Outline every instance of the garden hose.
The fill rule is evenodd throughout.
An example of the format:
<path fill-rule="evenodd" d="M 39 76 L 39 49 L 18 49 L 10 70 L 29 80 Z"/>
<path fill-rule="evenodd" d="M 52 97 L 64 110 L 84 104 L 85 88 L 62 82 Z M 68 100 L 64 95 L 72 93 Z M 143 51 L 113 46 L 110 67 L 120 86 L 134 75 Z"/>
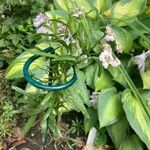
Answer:
<path fill-rule="evenodd" d="M 45 85 L 33 79 L 32 75 L 30 75 L 29 70 L 30 65 L 41 56 L 37 55 L 34 55 L 30 57 L 25 63 L 23 69 L 24 78 L 25 78 L 27 82 L 28 82 L 32 85 L 38 88 L 39 89 L 47 91 L 55 91 L 64 90 L 68 88 L 74 84 L 77 79 L 76 73 L 74 68 L 73 67 L 74 74 L 72 78 L 68 81 L 65 83 L 61 85 Z M 44 146 L 43 150 L 46 150 L 47 143 L 48 131 L 48 121 L 47 119 L 46 135 L 44 141 Z M 53 52 L 54 50 L 54 48 L 53 47 L 49 47 L 45 49 L 42 51 L 46 53 L 50 52 Z"/>
<path fill-rule="evenodd" d="M 32 77 L 29 72 L 29 68 L 32 63 L 41 56 L 37 55 L 34 55 L 28 59 L 25 64 L 23 68 L 23 72 L 24 76 L 27 81 L 28 82 L 32 85 L 40 89 L 47 91 L 57 91 L 66 89 L 73 85 L 77 79 L 76 73 L 75 72 L 75 68 L 74 70 L 74 74 L 72 78 L 68 81 L 65 83 L 61 85 L 50 85 L 52 86 L 41 84 L 43 83 L 38 82 L 32 78 Z M 47 53 L 55 50 L 53 49 L 55 48 L 49 47 L 45 49 L 44 48 L 43 52 Z"/>

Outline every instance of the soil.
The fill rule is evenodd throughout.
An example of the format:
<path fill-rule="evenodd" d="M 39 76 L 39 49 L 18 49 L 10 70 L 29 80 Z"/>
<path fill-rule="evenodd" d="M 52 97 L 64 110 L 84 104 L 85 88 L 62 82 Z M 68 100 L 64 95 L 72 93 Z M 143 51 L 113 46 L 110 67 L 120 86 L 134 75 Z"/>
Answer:
<path fill-rule="evenodd" d="M 35 128 L 31 129 L 31 130 L 25 139 L 27 143 L 25 144 L 23 144 L 17 147 L 16 150 L 43 150 L 43 147 L 42 136 L 39 130 Z M 54 143 L 50 142 L 50 139 L 48 139 L 47 142 L 48 144 L 46 150 L 55 150 L 54 147 Z"/>

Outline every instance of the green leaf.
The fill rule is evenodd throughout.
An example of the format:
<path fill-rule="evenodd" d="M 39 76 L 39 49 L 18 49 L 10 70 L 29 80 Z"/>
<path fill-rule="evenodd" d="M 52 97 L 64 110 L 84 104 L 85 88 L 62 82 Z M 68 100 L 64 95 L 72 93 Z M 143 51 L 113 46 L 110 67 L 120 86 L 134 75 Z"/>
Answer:
<path fill-rule="evenodd" d="M 112 24 L 123 25 L 127 25 L 129 23 L 133 22 L 135 20 L 136 16 L 142 13 L 146 7 L 147 0 L 122 0 L 118 2 L 113 6 L 112 7 L 110 11 L 111 16 L 110 16 Z"/>
<path fill-rule="evenodd" d="M 7 46 L 6 45 L 4 39 L 0 39 L 0 48 Z"/>
<path fill-rule="evenodd" d="M 128 122 L 126 118 L 125 117 L 123 118 L 117 122 L 107 127 L 107 132 L 108 130 L 109 135 L 111 138 L 115 146 L 115 149 L 118 150 L 121 144 L 122 140 L 124 140 L 129 129 L 129 127 L 130 127 Z"/>
<path fill-rule="evenodd" d="M 67 11 L 72 10 L 76 11 L 78 8 L 78 7 L 80 8 L 81 7 L 85 13 L 86 11 L 90 17 L 95 17 L 96 13 L 95 11 L 90 11 L 93 10 L 94 10 L 94 6 L 93 5 L 92 0 L 54 0 L 54 2 L 55 6 L 59 9 L 62 8 L 60 9 Z"/>
<path fill-rule="evenodd" d="M 127 83 L 119 68 L 117 67 L 118 68 L 110 66 L 108 69 L 110 73 L 113 77 L 113 80 L 121 84 L 122 86 L 127 87 L 128 87 Z"/>
<path fill-rule="evenodd" d="M 102 13 L 102 12 L 106 10 L 111 6 L 112 2 L 112 0 L 93 0 L 93 4 L 97 9 L 98 11 Z"/>
<path fill-rule="evenodd" d="M 128 53 L 130 53 L 128 52 L 132 49 L 133 45 L 133 40 L 131 34 L 126 30 L 122 28 L 118 27 L 112 27 L 115 37 L 115 38 L 118 44 L 119 43 L 120 44 L 123 50 L 123 52 Z"/>
<path fill-rule="evenodd" d="M 126 90 L 125 90 L 122 96 L 123 107 L 125 111 L 127 118 L 129 122 L 129 123 L 133 129 L 144 143 L 146 144 L 149 149 L 150 147 L 150 134 L 149 125 L 150 119 L 147 115 L 147 114 L 139 101 L 133 96 L 131 91 L 128 89 Z"/>
<path fill-rule="evenodd" d="M 78 94 L 77 89 L 72 86 L 73 87 L 70 87 L 67 91 L 67 92 L 69 96 L 68 100 L 76 109 L 77 110 L 82 112 L 86 118 L 89 118 L 89 115 L 87 110 L 85 106 L 84 105 L 84 101 L 82 97 L 81 96 L 80 94 L 79 96 L 79 92 Z"/>
<path fill-rule="evenodd" d="M 122 141 L 124 142 L 122 142 L 120 147 L 119 150 L 144 150 L 143 144 L 137 135 L 130 135 L 132 136 L 127 136 L 125 140 Z"/>
<path fill-rule="evenodd" d="M 94 89 L 94 86 L 97 79 L 98 78 L 99 66 L 97 63 L 93 63 L 91 64 L 87 67 L 86 67 L 84 71 L 85 73 L 85 77 L 87 85 Z"/>
<path fill-rule="evenodd" d="M 149 70 L 145 72 L 140 73 L 142 74 L 141 75 L 143 82 L 143 89 L 150 89 L 150 70 Z"/>
<path fill-rule="evenodd" d="M 102 71 L 100 77 L 98 77 L 95 83 L 95 90 L 97 91 L 101 90 L 105 88 L 111 87 L 114 83 L 110 74 L 108 74 L 110 73 L 106 71 L 108 70 L 102 69 Z"/>
<path fill-rule="evenodd" d="M 34 115 L 30 116 L 27 122 L 23 128 L 23 134 L 26 135 L 31 128 L 35 122 L 37 117 L 37 115 Z"/>
<path fill-rule="evenodd" d="M 89 106 L 90 100 L 90 93 L 86 86 L 85 81 L 85 74 L 83 72 L 76 68 L 77 81 L 71 86 L 75 89 L 75 92 L 82 98 L 83 102 Z"/>
<path fill-rule="evenodd" d="M 88 12 L 92 9 L 91 6 L 90 0 L 54 0 L 54 2 L 56 5 L 57 6 L 62 9 L 68 11 L 70 9 L 76 9 L 75 5 L 79 5 L 77 6 L 82 7 L 83 10 L 87 12 Z"/>
<path fill-rule="evenodd" d="M 25 63 L 33 54 L 32 54 L 28 52 L 24 52 L 14 60 L 12 61 L 7 70 L 7 73 L 6 78 L 9 79 L 14 79 L 23 77 L 23 67 Z M 30 71 L 35 71 L 39 67 L 43 66 L 44 62 L 44 58 L 39 58 L 39 59 L 33 62 L 30 68 Z"/>
<path fill-rule="evenodd" d="M 105 89 L 100 92 L 98 99 L 98 115 L 100 124 L 100 128 L 110 125 L 114 123 L 119 120 L 122 112 L 122 108 L 120 98 L 120 94 L 118 94 L 116 89 L 115 87 L 111 87 L 106 89 Z"/>
<path fill-rule="evenodd" d="M 89 132 L 92 127 L 95 127 L 98 121 L 97 111 L 93 108 L 88 108 L 87 110 L 89 114 L 90 119 L 89 117 L 89 119 L 85 117 L 84 118 L 84 130 L 86 134 Z"/>

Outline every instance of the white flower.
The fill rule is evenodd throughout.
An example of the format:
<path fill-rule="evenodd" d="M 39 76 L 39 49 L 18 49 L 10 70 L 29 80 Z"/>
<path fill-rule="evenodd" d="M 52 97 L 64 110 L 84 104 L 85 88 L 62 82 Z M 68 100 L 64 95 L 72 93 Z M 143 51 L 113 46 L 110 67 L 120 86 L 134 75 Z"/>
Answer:
<path fill-rule="evenodd" d="M 58 30 L 56 30 L 60 33 L 64 33 L 66 30 L 66 26 L 65 26 L 61 23 L 57 23 Z"/>
<path fill-rule="evenodd" d="M 149 64 L 149 60 L 146 59 L 149 57 L 150 57 L 150 50 L 146 51 L 148 52 L 143 52 L 143 53 L 134 57 L 135 64 L 137 64 L 140 71 L 143 72 L 144 72 L 146 68 Z"/>
<path fill-rule="evenodd" d="M 74 14 L 73 13 L 73 17 L 79 18 L 79 17 L 83 16 L 84 12 L 82 9 L 83 8 L 78 8 Z"/>
<path fill-rule="evenodd" d="M 43 26 L 41 26 L 41 27 L 37 29 L 37 33 L 41 33 L 50 34 L 51 33 L 49 29 Z"/>
<path fill-rule="evenodd" d="M 122 45 L 116 41 L 116 50 L 118 53 L 122 53 L 123 51 Z"/>
<path fill-rule="evenodd" d="M 119 59 L 117 57 L 116 59 L 112 61 L 111 65 L 114 67 L 116 67 L 120 65 L 121 63 Z"/>
<path fill-rule="evenodd" d="M 39 13 L 36 17 L 33 22 L 34 27 L 38 28 L 39 27 L 44 23 L 48 21 L 48 17 L 43 13 Z"/>
<path fill-rule="evenodd" d="M 52 33 L 47 27 L 41 26 L 41 27 L 37 29 L 37 33 L 49 34 L 53 34 Z M 48 36 L 48 40 L 51 40 L 52 38 L 52 36 Z"/>
<path fill-rule="evenodd" d="M 113 65 L 111 66 L 116 67 L 120 65 L 121 63 L 119 59 L 118 58 L 114 58 L 112 53 L 112 49 L 110 45 L 106 43 L 106 44 L 103 45 L 103 51 L 101 52 L 99 56 L 99 60 L 101 61 L 104 68 L 107 69 L 109 65 Z"/>
<path fill-rule="evenodd" d="M 115 39 L 113 35 L 107 35 L 103 38 L 107 41 L 111 41 L 112 43 Z"/>
<path fill-rule="evenodd" d="M 110 25 L 107 25 L 106 28 L 106 32 L 105 30 L 106 36 L 103 38 L 107 41 L 111 41 L 111 42 L 115 41 L 115 39 L 113 31 Z"/>
<path fill-rule="evenodd" d="M 75 41 L 70 33 L 69 32 L 67 36 L 66 36 L 63 34 L 62 33 L 62 38 L 60 39 L 64 40 L 64 42 L 68 45 L 71 43 L 75 43 Z"/>
<path fill-rule="evenodd" d="M 90 106 L 95 106 L 96 105 L 98 101 L 98 97 L 99 93 L 97 92 L 92 92 L 91 96 L 90 97 Z"/>

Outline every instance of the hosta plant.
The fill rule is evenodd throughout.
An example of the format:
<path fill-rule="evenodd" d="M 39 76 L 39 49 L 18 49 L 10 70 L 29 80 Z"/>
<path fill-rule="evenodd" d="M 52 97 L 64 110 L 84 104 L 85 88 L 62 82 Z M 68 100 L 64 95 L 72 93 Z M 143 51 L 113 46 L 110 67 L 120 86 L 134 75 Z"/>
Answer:
<path fill-rule="evenodd" d="M 55 135 L 62 134 L 57 130 L 59 119 L 64 112 L 75 110 L 83 113 L 84 117 L 84 130 L 87 135 L 93 126 L 97 131 L 97 135 L 95 139 L 95 144 L 102 145 L 108 144 L 106 136 L 108 133 L 116 149 L 120 150 L 127 149 L 150 149 L 150 131 L 149 127 L 150 119 L 150 56 L 150 49 L 149 6 L 150 2 L 146 0 L 92 0 L 54 0 L 54 3 L 51 7 L 51 11 L 45 12 L 40 12 L 33 21 L 33 26 L 35 27 L 37 34 L 41 35 L 39 42 L 33 49 L 27 50 L 14 60 L 10 65 L 6 77 L 10 79 L 23 78 L 22 69 L 25 62 L 32 54 L 37 54 L 43 57 L 36 61 L 33 65 L 30 70 L 34 78 L 43 83 L 58 84 L 63 83 L 71 78 L 73 73 L 72 66 L 75 66 L 76 73 L 78 79 L 75 84 L 66 90 L 57 92 L 48 92 L 41 91 L 28 84 L 24 91 L 15 89 L 25 95 L 19 101 L 27 105 L 26 109 L 31 110 L 29 114 L 29 121 L 26 126 L 26 132 L 36 119 L 38 113 L 43 115 L 42 124 L 46 119 L 50 120 L 48 126 Z M 40 50 L 49 46 L 54 47 L 55 51 L 53 54 L 46 54 Z"/>

